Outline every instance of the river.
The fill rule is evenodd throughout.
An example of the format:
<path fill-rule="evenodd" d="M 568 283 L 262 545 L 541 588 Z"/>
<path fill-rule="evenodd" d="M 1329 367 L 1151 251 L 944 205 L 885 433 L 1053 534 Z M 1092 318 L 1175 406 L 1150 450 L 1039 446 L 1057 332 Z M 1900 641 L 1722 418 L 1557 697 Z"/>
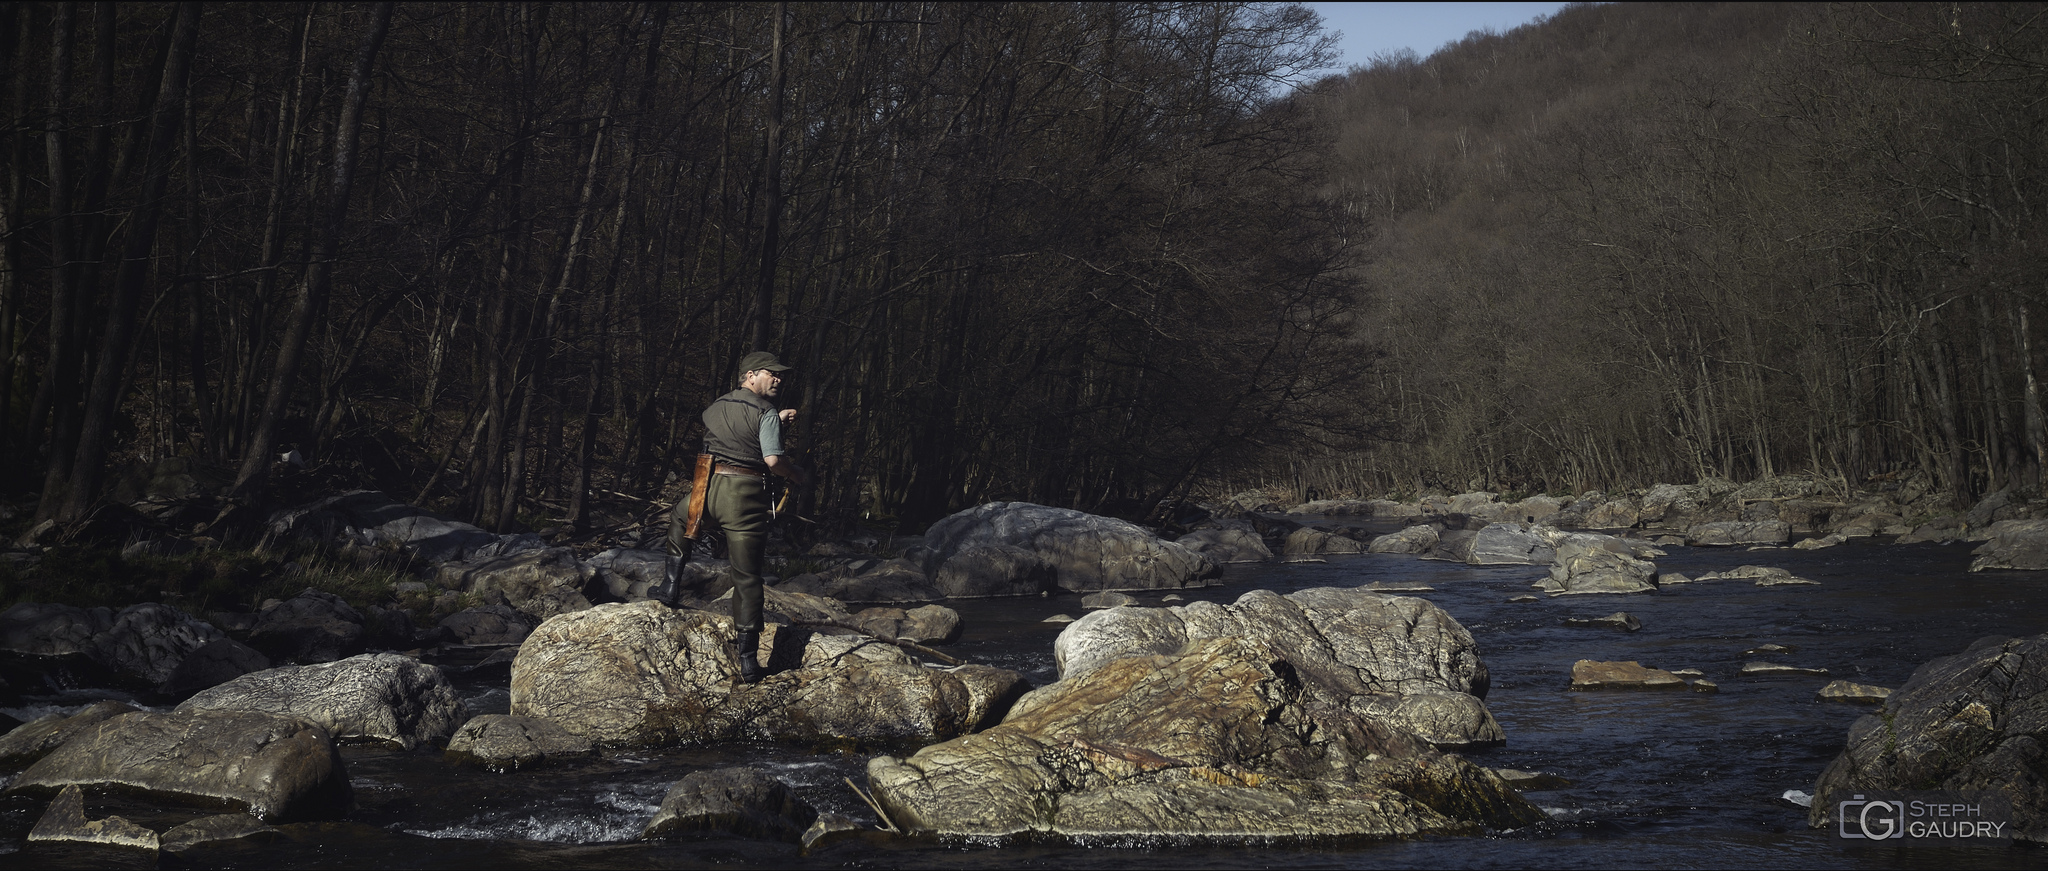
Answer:
<path fill-rule="evenodd" d="M 1547 572 L 1541 566 L 1477 567 L 1391 555 L 1330 556 L 1323 563 L 1233 565 L 1220 586 L 1179 592 L 1189 599 L 1231 602 L 1248 590 L 1410 583 L 1470 629 L 1493 678 L 1487 704 L 1508 735 L 1505 745 L 1466 754 L 1482 765 L 1553 773 L 1570 786 L 1528 793 L 1556 822 L 1488 837 L 1312 845 L 1207 845 L 1140 840 L 1087 845 L 872 838 L 830 843 L 805 856 L 793 846 L 713 837 L 652 843 L 634 841 L 671 783 L 694 769 L 746 764 L 773 770 L 820 810 L 873 819 L 842 778 L 864 779 L 865 756 L 809 753 L 770 745 L 744 744 L 626 753 L 575 764 L 504 774 L 448 765 L 433 751 L 345 750 L 359 808 L 342 822 L 287 825 L 278 839 L 168 857 L 23 843 L 43 803 L 20 798 L 0 799 L 0 867 L 555 868 L 1110 868 L 1617 867 L 1992 868 L 2048 867 L 2048 852 L 2036 846 L 1953 848 L 1859 844 L 1805 826 L 1805 809 L 1784 798 L 1787 791 L 1811 792 L 1820 770 L 1841 750 L 1848 725 L 1869 708 L 1814 700 L 1814 692 L 1834 677 L 1896 689 L 1921 664 L 1987 635 L 2021 636 L 2048 632 L 2048 576 L 2023 572 L 1966 573 L 1971 545 L 1880 545 L 1866 539 L 1820 550 L 1667 548 L 1658 570 L 1691 575 L 1748 564 L 1784 567 L 1821 585 L 1756 587 L 1743 580 L 1672 585 L 1652 594 L 1511 601 Z M 1081 615 L 1078 595 L 1049 598 L 956 601 L 966 626 L 954 656 L 1022 671 L 1040 685 L 1055 678 L 1050 643 L 1065 624 L 1041 622 L 1054 614 Z M 1629 660 L 1664 669 L 1698 668 L 1720 692 L 1569 692 L 1570 665 L 1580 659 Z M 111 797 L 88 803 L 90 816 L 118 813 L 159 830 L 191 817 Z M 504 712 L 509 703 L 502 681 L 456 679 L 476 713 Z M 1830 670 L 1829 676 L 1743 678 L 1738 669 L 1756 659 Z M 1640 632 L 1565 626 L 1564 617 L 1602 617 L 1618 609 L 1640 618 Z M 1794 648 L 1790 654 L 1747 654 L 1766 642 Z"/>

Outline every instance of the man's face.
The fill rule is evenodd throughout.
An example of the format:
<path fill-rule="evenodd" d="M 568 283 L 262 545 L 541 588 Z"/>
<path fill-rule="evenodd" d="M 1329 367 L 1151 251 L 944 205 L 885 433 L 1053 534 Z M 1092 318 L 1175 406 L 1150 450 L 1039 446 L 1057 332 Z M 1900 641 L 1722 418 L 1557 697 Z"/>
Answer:
<path fill-rule="evenodd" d="M 748 372 L 742 385 L 761 396 L 772 398 L 778 395 L 779 389 L 782 379 L 781 374 L 765 369 L 759 369 Z"/>

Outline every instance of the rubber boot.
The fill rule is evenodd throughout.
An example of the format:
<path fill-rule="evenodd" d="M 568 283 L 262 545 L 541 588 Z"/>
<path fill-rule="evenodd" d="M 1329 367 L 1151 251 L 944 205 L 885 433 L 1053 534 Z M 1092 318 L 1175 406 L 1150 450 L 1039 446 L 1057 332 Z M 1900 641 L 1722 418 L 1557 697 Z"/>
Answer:
<path fill-rule="evenodd" d="M 680 557 L 671 556 L 666 560 L 664 580 L 662 584 L 650 591 L 650 597 L 672 608 L 676 608 L 680 593 L 680 574 L 682 561 Z"/>
<path fill-rule="evenodd" d="M 758 647 L 760 635 L 758 631 L 740 630 L 737 635 L 735 642 L 736 657 L 739 665 L 739 679 L 742 684 L 753 684 L 759 682 L 763 676 L 763 671 L 758 662 Z"/>

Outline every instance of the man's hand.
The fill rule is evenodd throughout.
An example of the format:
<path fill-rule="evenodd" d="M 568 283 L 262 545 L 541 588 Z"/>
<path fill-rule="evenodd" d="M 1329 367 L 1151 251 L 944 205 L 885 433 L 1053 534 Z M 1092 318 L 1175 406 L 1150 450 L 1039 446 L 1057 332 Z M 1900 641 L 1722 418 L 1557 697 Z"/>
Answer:
<path fill-rule="evenodd" d="M 794 422 L 798 414 L 797 409 L 783 409 L 777 412 L 782 423 L 786 425 Z"/>
<path fill-rule="evenodd" d="M 800 485 L 808 483 L 808 476 L 801 467 L 788 457 L 780 455 L 772 455 L 765 458 L 765 462 L 772 473 L 790 480 Z"/>

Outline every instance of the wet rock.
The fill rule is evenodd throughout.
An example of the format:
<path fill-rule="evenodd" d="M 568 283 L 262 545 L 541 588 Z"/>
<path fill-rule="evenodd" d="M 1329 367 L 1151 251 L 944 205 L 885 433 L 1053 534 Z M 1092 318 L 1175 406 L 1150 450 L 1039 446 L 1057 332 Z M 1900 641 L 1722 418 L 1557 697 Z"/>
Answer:
<path fill-rule="evenodd" d="M 1426 559 L 1441 560 L 1465 563 L 1470 561 L 1478 532 L 1473 530 L 1455 529 L 1441 532 L 1435 546 L 1422 557 Z"/>
<path fill-rule="evenodd" d="M 1538 565 L 1551 563 L 1557 558 L 1553 543 L 1545 537 L 1536 525 L 1519 522 L 1491 523 L 1476 534 L 1467 562 L 1474 565 Z"/>
<path fill-rule="evenodd" d="M 542 619 L 591 607 L 590 594 L 604 596 L 604 584 L 597 582 L 597 569 L 578 560 L 569 547 L 522 551 L 508 555 L 449 562 L 441 566 L 438 577 L 442 587 L 474 593 L 489 601 L 499 598 L 520 611 Z"/>
<path fill-rule="evenodd" d="M 960 734 L 987 715 L 976 707 L 977 692 L 962 675 L 917 666 L 896 646 L 861 637 L 833 636 L 773 624 L 763 638 L 761 658 L 772 674 L 760 684 L 740 685 L 731 648 L 734 632 L 728 617 L 643 603 L 604 605 L 544 622 L 522 645 L 511 672 L 511 714 L 550 720 L 571 733 L 608 746 L 754 739 L 841 748 L 943 740 Z"/>
<path fill-rule="evenodd" d="M 1308 501 L 1288 508 L 1285 512 L 1290 515 L 1350 516 L 1374 516 L 1383 500 L 1333 499 Z"/>
<path fill-rule="evenodd" d="M 269 665 L 267 658 L 226 636 L 220 629 L 170 606 L 153 603 L 133 605 L 116 612 L 106 608 L 83 609 L 65 605 L 21 603 L 0 614 L 0 655 L 13 682 L 57 688 L 85 685 L 110 686 L 169 696 L 182 695 Z"/>
<path fill-rule="evenodd" d="M 1795 576 L 1784 568 L 1749 565 L 1745 565 L 1724 571 L 1704 573 L 1692 579 L 1698 582 L 1725 580 L 1750 580 L 1757 586 L 1803 585 L 1817 585 L 1817 582 Z"/>
<path fill-rule="evenodd" d="M 82 791 L 74 784 L 62 789 L 27 836 L 29 842 L 70 842 L 156 851 L 159 847 L 158 833 L 117 816 L 90 821 L 85 814 Z"/>
<path fill-rule="evenodd" d="M 1164 608 L 1116 608 L 1089 614 L 1062 631 L 1053 648 L 1064 681 L 1123 657 L 1176 654 L 1210 638 L 1239 637 L 1269 646 L 1301 673 L 1318 700 L 1330 706 L 1376 717 L 1444 746 L 1487 744 L 1502 740 L 1502 732 L 1481 701 L 1490 682 L 1470 633 L 1439 608 L 1423 599 L 1388 596 L 1360 589 L 1316 588 L 1282 596 L 1265 590 L 1250 591 L 1228 607 L 1207 602 Z"/>
<path fill-rule="evenodd" d="M 1384 593 L 1407 592 L 1429 592 L 1434 591 L 1434 587 L 1417 582 L 1409 581 L 1375 581 L 1365 585 L 1363 588 L 1374 592 Z"/>
<path fill-rule="evenodd" d="M 1796 549 L 1807 550 L 1826 548 L 1839 545 L 1847 541 L 1847 536 L 1838 532 L 1819 538 L 1810 538 L 1799 541 L 1792 546 Z"/>
<path fill-rule="evenodd" d="M 443 618 L 436 627 L 436 633 L 442 641 L 472 646 L 517 644 L 525 639 L 537 623 L 508 604 L 493 604 L 466 609 Z"/>
<path fill-rule="evenodd" d="M 1077 619 L 1070 615 L 1062 614 L 1057 614 L 1046 618 L 1039 622 L 1048 623 L 1070 623 Z"/>
<path fill-rule="evenodd" d="M 1274 554 L 1261 537 L 1254 530 L 1233 528 L 1210 528 L 1195 530 L 1177 539 L 1176 543 L 1193 551 L 1207 556 L 1218 563 L 1255 562 L 1272 559 Z"/>
<path fill-rule="evenodd" d="M 849 817 L 835 813 L 820 813 L 799 841 L 806 851 L 812 850 L 844 841 L 865 839 L 875 834 L 875 830 Z"/>
<path fill-rule="evenodd" d="M 1761 521 L 1718 521 L 1695 524 L 1686 529 L 1687 543 L 1694 546 L 1783 545 L 1789 542 L 1791 532 L 1789 524 L 1779 520 Z"/>
<path fill-rule="evenodd" d="M 1366 551 L 1370 553 L 1407 554 L 1421 554 L 1429 552 L 1437 544 L 1439 536 L 1437 529 L 1429 525 L 1417 525 L 1405 528 L 1399 532 L 1386 534 L 1373 539 Z"/>
<path fill-rule="evenodd" d="M 1083 597 L 1081 603 L 1083 607 L 1091 610 L 1098 609 L 1134 605 L 1139 601 L 1133 597 L 1123 593 L 1111 592 L 1097 592 Z"/>
<path fill-rule="evenodd" d="M 590 740 L 570 733 L 558 725 L 545 720 L 511 715 L 487 714 L 472 718 L 458 729 L 450 739 L 445 755 L 452 761 L 479 765 L 497 771 L 514 770 L 569 758 L 585 757 L 593 754 L 594 748 Z"/>
<path fill-rule="evenodd" d="M 585 563 L 595 569 L 609 599 L 619 601 L 636 601 L 647 598 L 650 590 L 661 586 L 665 581 L 668 553 L 660 550 L 629 548 L 611 548 L 585 558 Z M 687 578 L 685 586 L 695 593 L 697 585 L 694 578 Z"/>
<path fill-rule="evenodd" d="M 1570 781 L 1562 776 L 1547 772 L 1532 772 L 1508 768 L 1492 769 L 1504 782 L 1521 792 L 1541 791 L 1568 788 L 1572 785 Z"/>
<path fill-rule="evenodd" d="M 95 703 L 74 714 L 51 714 L 17 727 L 0 737 L 0 771 L 20 770 L 47 755 L 84 730 L 110 718 L 137 711 L 135 707 L 122 702 L 109 700 Z"/>
<path fill-rule="evenodd" d="M 1611 536 L 1575 536 L 1558 544 L 1548 577 L 1532 585 L 1552 596 L 1599 594 L 1627 594 L 1654 591 L 1655 565 L 1632 555 L 1632 545 Z"/>
<path fill-rule="evenodd" d="M 1167 589 L 1200 585 L 1221 571 L 1213 559 L 1177 544 L 1160 539 L 1144 529 L 1128 522 L 1071 510 L 1016 502 L 997 502 L 960 512 L 935 523 L 925 535 L 925 574 L 935 578 L 943 575 L 949 562 L 978 548 L 1005 545 L 1029 550 L 1053 568 L 1056 586 L 1072 591 Z"/>
<path fill-rule="evenodd" d="M 245 813 L 206 816 L 177 826 L 163 833 L 160 838 L 161 850 L 168 852 L 176 852 L 246 840 L 268 841 L 282 837 L 282 832 Z"/>
<path fill-rule="evenodd" d="M 645 841 L 688 832 L 713 832 L 731 834 L 757 839 L 799 843 L 818 817 L 817 811 L 799 798 L 791 787 L 770 775 L 753 768 L 739 767 L 693 772 L 671 785 L 659 809 L 640 837 Z"/>
<path fill-rule="evenodd" d="M 1454 755 L 1439 753 L 1412 734 L 1357 714 L 1320 705 L 1283 659 L 1265 645 L 1232 636 L 1195 641 L 1179 654 L 1121 657 L 1028 695 L 993 729 L 925 748 L 906 758 L 878 756 L 867 767 L 873 794 L 895 823 L 911 832 L 975 836 L 1034 835 L 1083 839 L 1143 834 L 1233 841 L 1478 832 L 1481 826 L 1519 826 L 1543 817 L 1494 775 Z"/>
<path fill-rule="evenodd" d="M 1962 532 L 1960 519 L 1953 516 L 1944 516 L 1929 520 L 1896 539 L 1894 543 L 1901 544 L 1928 542 L 1946 543 L 1954 541 L 1961 537 Z"/>
<path fill-rule="evenodd" d="M 1753 661 L 1744 664 L 1739 673 L 1744 676 L 1804 675 L 1828 675 L 1828 670 L 1824 668 L 1807 668 L 1760 661 Z"/>
<path fill-rule="evenodd" d="M 1692 691 L 1702 693 L 1718 693 L 1718 684 L 1710 680 L 1704 679 L 1698 679 L 1691 682 L 1688 686 Z"/>
<path fill-rule="evenodd" d="M 1512 603 L 1541 601 L 1540 597 L 1532 595 L 1519 595 L 1508 598 L 1506 601 Z"/>
<path fill-rule="evenodd" d="M 1291 532 L 1283 542 L 1282 556 L 1290 558 L 1307 555 L 1330 554 L 1353 554 L 1365 552 L 1365 545 L 1355 539 L 1311 527 L 1304 527 Z"/>
<path fill-rule="evenodd" d="M 1606 617 L 1594 618 L 1564 618 L 1564 624 L 1570 626 L 1614 628 L 1630 632 L 1638 631 L 1642 625 L 1639 619 L 1625 612 L 1616 612 Z"/>
<path fill-rule="evenodd" d="M 1562 528 L 1579 528 L 1594 529 L 1627 528 L 1637 525 L 1640 518 L 1640 508 L 1633 498 L 1625 496 L 1609 496 L 1598 491 L 1590 491 L 1581 495 L 1548 519 L 1548 524 Z"/>
<path fill-rule="evenodd" d="M 1744 655 L 1761 655 L 1791 653 L 1798 651 L 1796 647 L 1789 646 L 1772 643 L 1766 643 L 1744 651 Z"/>
<path fill-rule="evenodd" d="M 1033 550 L 1006 544 L 966 545 L 941 564 L 933 578 L 936 586 L 948 597 L 968 598 L 1036 595 L 1057 588 L 1057 573 L 1054 566 Z"/>
<path fill-rule="evenodd" d="M 1668 671 L 1645 667 L 1636 661 L 1608 661 L 1578 660 L 1572 668 L 1570 690 L 1599 690 L 1676 689 L 1685 687 L 1684 680 Z"/>
<path fill-rule="evenodd" d="M 346 742 L 382 742 L 409 750 L 422 743 L 442 743 L 468 716 L 467 708 L 439 668 L 398 654 L 365 654 L 331 663 L 273 669 L 245 676 L 200 693 L 179 706 L 178 712 L 225 711 L 252 711 L 300 718 L 321 725 L 336 740 Z"/>
<path fill-rule="evenodd" d="M 1892 690 L 1887 688 L 1860 684 L 1840 679 L 1831 682 L 1816 693 L 1816 701 L 1825 701 L 1870 704 L 1882 704 L 1892 694 Z"/>
<path fill-rule="evenodd" d="M 959 614 L 953 609 L 938 605 L 926 605 L 907 610 L 896 608 L 868 608 L 852 616 L 851 624 L 885 639 L 901 639 L 931 645 L 951 643 L 958 640 L 962 626 Z"/>
<path fill-rule="evenodd" d="M 11 793 L 52 794 L 71 784 L 94 789 L 113 788 L 180 803 L 225 801 L 267 821 L 330 818 L 344 812 L 352 802 L 347 776 L 333 741 L 324 728 L 304 720 L 249 711 L 143 712 L 115 717 L 88 728 L 22 773 L 7 790 Z"/>
<path fill-rule="evenodd" d="M 1849 729 L 1845 750 L 1824 769 L 1814 789 L 1809 821 L 1814 827 L 1830 827 L 1837 804 L 1853 793 L 1868 790 L 1911 789 L 1999 793 L 2010 802 L 2014 815 L 2007 829 L 2017 841 L 2048 842 L 2048 705 L 2048 634 L 2019 639 L 1992 637 L 1979 640 L 1959 655 L 1936 659 L 1922 666 L 1885 701 L 1881 715 L 1863 715 Z"/>
<path fill-rule="evenodd" d="M 1969 570 L 1975 572 L 1991 569 L 2040 570 L 2048 569 L 2048 520 L 2005 520 L 1993 524 L 1989 530 L 1989 539 L 1974 551 Z"/>
<path fill-rule="evenodd" d="M 365 635 L 362 614 L 339 597 L 322 591 L 307 589 L 295 597 L 260 612 L 248 638 L 249 645 L 277 662 L 315 663 L 335 661 L 362 652 Z"/>
<path fill-rule="evenodd" d="M 1670 572 L 1657 575 L 1655 582 L 1660 586 L 1680 585 L 1692 583 L 1694 579 L 1682 573 Z"/>

